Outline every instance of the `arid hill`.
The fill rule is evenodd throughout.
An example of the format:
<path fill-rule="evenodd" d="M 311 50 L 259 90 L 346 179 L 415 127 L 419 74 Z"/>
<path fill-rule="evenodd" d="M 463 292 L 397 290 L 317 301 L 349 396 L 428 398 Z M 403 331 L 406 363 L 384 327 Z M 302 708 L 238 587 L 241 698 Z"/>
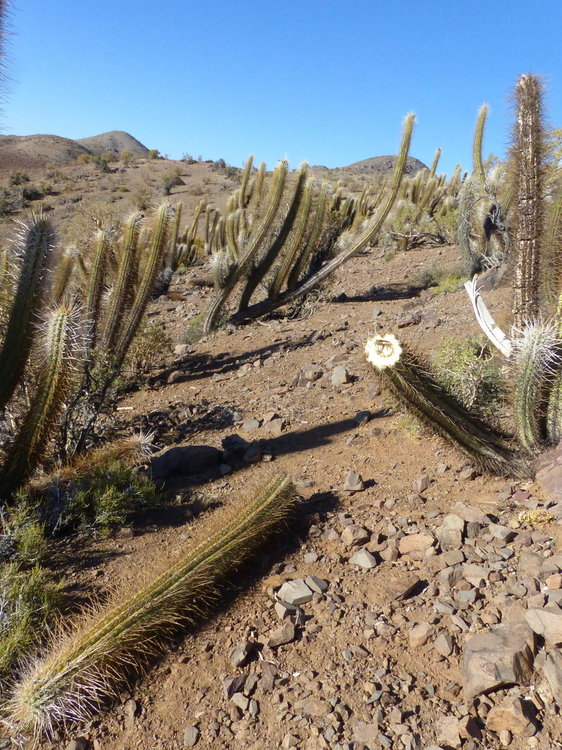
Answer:
<path fill-rule="evenodd" d="M 397 157 L 392 155 L 382 155 L 373 157 L 359 161 L 343 167 L 337 168 L 349 172 L 353 172 L 361 174 L 366 174 L 378 172 L 386 173 L 392 171 Z M 413 157 L 408 157 L 405 169 L 405 173 L 409 175 L 415 174 L 419 171 L 428 167 L 419 160 Z"/>
<path fill-rule="evenodd" d="M 12 135 L 0 136 L 0 162 L 2 166 L 11 169 L 30 169 L 53 165 L 59 166 L 70 163 L 82 154 L 100 154 L 106 152 L 117 154 L 122 151 L 128 150 L 136 157 L 146 157 L 149 149 L 128 133 L 121 131 L 111 131 L 83 139 L 74 140 L 54 135 L 41 134 L 22 136 Z"/>
<path fill-rule="evenodd" d="M 91 153 L 86 147 L 73 140 L 54 135 L 38 134 L 37 135 L 21 136 L 12 135 L 0 136 L 0 163 L 9 169 L 38 168 L 51 164 L 58 166 L 72 162 L 81 154 Z"/>
<path fill-rule="evenodd" d="M 145 157 L 148 155 L 149 149 L 127 132 L 117 130 L 113 130 L 105 133 L 81 139 L 77 139 L 76 143 L 80 144 L 93 153 L 98 154 L 109 152 L 114 154 L 118 154 L 123 151 L 130 151 L 134 156 Z"/>

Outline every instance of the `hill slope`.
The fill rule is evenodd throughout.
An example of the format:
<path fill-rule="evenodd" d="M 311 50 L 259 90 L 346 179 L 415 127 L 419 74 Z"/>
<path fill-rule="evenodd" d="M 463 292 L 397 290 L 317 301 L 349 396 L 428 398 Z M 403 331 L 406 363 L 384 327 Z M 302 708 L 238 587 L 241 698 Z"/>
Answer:
<path fill-rule="evenodd" d="M 127 150 L 137 157 L 146 157 L 149 149 L 131 135 L 123 131 L 112 131 L 83 139 L 75 140 L 54 135 L 40 134 L 22 136 L 14 135 L 0 136 L 0 164 L 4 167 L 10 169 L 25 169 L 38 168 L 50 165 L 60 166 L 75 161 L 80 154 L 100 154 L 106 152 L 117 154 L 121 151 Z"/>
<path fill-rule="evenodd" d="M 114 130 L 105 133 L 81 139 L 77 139 L 76 143 L 81 145 L 93 153 L 100 154 L 106 152 L 117 154 L 128 149 L 133 155 L 140 157 L 146 157 L 150 150 L 139 141 L 128 133 L 123 131 Z"/>

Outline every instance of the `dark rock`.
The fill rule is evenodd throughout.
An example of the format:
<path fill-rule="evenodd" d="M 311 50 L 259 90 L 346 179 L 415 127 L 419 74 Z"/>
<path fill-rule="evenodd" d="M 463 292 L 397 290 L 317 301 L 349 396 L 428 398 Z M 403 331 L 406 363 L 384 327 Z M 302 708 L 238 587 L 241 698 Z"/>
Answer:
<path fill-rule="evenodd" d="M 79 737 L 74 739 L 73 739 L 66 745 L 65 750 L 89 750 L 91 747 L 91 743 L 87 738 L 83 737 Z"/>
<path fill-rule="evenodd" d="M 175 475 L 194 475 L 218 467 L 221 461 L 221 451 L 211 446 L 174 446 L 151 458 L 151 466 L 152 476 L 156 479 L 165 479 Z"/>

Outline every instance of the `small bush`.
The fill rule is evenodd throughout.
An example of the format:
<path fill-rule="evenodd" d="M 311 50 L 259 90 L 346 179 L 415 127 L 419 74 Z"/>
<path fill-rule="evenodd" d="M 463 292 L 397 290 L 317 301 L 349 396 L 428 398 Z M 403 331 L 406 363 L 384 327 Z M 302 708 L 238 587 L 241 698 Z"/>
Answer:
<path fill-rule="evenodd" d="M 464 406 L 486 418 L 496 421 L 504 405 L 504 399 L 506 391 L 497 362 L 489 345 L 479 337 L 473 337 L 460 341 L 452 339 L 446 340 L 432 358 L 432 369 L 437 379 L 447 390 L 455 395 Z"/>
<path fill-rule="evenodd" d="M 147 154 L 147 159 L 152 160 L 162 158 L 158 149 L 150 149 Z"/>
<path fill-rule="evenodd" d="M 21 498 L 20 504 L 9 510 L 4 512 L 0 519 L 0 562 L 10 560 L 26 567 L 30 567 L 43 561 L 47 553 L 47 543 L 42 525 L 38 523 L 33 511 Z"/>
<path fill-rule="evenodd" d="M 30 177 L 26 172 L 19 170 L 13 172 L 10 176 L 10 186 L 19 186 L 26 183 L 30 181 Z"/>
<path fill-rule="evenodd" d="M 131 199 L 136 209 L 140 211 L 144 211 L 148 210 L 153 200 L 154 192 L 149 186 L 143 186 L 135 190 L 131 195 Z"/>
<path fill-rule="evenodd" d="M 44 570 L 39 566 L 26 570 L 16 563 L 0 564 L 0 680 L 9 677 L 12 668 L 38 641 L 41 633 L 45 632 L 45 626 L 49 624 L 60 609 L 62 602 L 62 597 L 58 586 L 52 584 Z"/>
<path fill-rule="evenodd" d="M 42 189 L 36 186 L 30 185 L 32 186 L 27 186 L 22 189 L 22 196 L 24 200 L 29 201 L 34 201 L 41 200 L 44 196 Z"/>
<path fill-rule="evenodd" d="M 90 529 L 103 536 L 109 535 L 115 528 L 123 525 L 135 511 L 145 508 L 154 507 L 158 501 L 156 489 L 153 483 L 140 477 L 134 469 L 113 461 L 105 467 L 100 468 L 76 482 L 70 482 L 61 490 L 62 498 L 57 498 L 59 503 L 62 499 L 63 507 L 60 523 L 62 528 L 75 528 Z"/>
<path fill-rule="evenodd" d="M 127 166 L 134 162 L 134 155 L 131 151 L 127 150 L 124 150 L 120 152 L 119 157 L 125 166 Z"/>
<path fill-rule="evenodd" d="M 145 322 L 140 327 L 132 342 L 124 364 L 124 369 L 128 376 L 136 377 L 149 371 L 156 366 L 160 366 L 162 362 L 172 351 L 172 340 L 166 333 L 162 326 L 156 323 Z"/>

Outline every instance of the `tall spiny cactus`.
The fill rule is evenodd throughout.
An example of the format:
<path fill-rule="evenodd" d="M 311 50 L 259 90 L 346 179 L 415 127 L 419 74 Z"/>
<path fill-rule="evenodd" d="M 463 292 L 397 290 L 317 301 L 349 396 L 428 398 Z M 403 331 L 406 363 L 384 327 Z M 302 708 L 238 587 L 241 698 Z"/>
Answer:
<path fill-rule="evenodd" d="M 7 708 L 7 721 L 16 731 L 36 735 L 51 734 L 58 725 L 70 726 L 90 718 L 105 700 L 114 696 L 132 673 L 145 670 L 153 658 L 162 652 L 168 640 L 182 628 L 197 621 L 217 597 L 222 579 L 248 560 L 258 546 L 263 544 L 287 518 L 298 502 L 294 490 L 287 477 L 280 476 L 269 482 L 250 504 L 235 503 L 233 508 L 215 514 L 198 543 L 192 544 L 174 565 L 146 586 L 127 598 L 116 599 L 113 604 L 90 616 L 66 636 L 55 641 L 46 656 L 30 666 L 15 686 Z"/>
<path fill-rule="evenodd" d="M 0 475 L 0 487 L 5 496 L 15 490 L 32 475 L 47 449 L 49 439 L 60 415 L 64 402 L 68 395 L 76 367 L 77 353 L 80 347 L 78 336 L 81 320 L 79 310 L 62 303 L 50 313 L 46 326 L 43 343 L 44 353 L 38 381 L 22 426 L 9 448 Z"/>
<path fill-rule="evenodd" d="M 218 314 L 228 298 L 234 290 L 236 284 L 247 271 L 265 239 L 278 212 L 288 171 L 288 164 L 284 159 L 277 167 L 274 173 L 273 179 L 268 198 L 268 204 L 264 215 L 254 235 L 250 237 L 248 245 L 238 262 L 233 268 L 223 287 L 218 293 L 206 312 L 203 327 L 203 334 L 207 335 L 212 331 Z"/>
<path fill-rule="evenodd" d="M 542 84 L 536 75 L 521 75 L 517 82 L 515 92 L 517 110 L 512 155 L 516 194 L 516 209 L 514 213 L 513 263 L 513 325 L 520 330 L 529 321 L 536 319 L 539 312 L 540 247 L 544 213 L 544 156 L 545 152 L 542 99 Z"/>
<path fill-rule="evenodd" d="M 290 204 L 280 227 L 270 243 L 269 247 L 262 251 L 260 258 L 254 261 L 253 268 L 242 292 L 238 310 L 241 311 L 247 309 L 251 298 L 257 287 L 278 257 L 294 225 L 303 196 L 307 175 L 307 165 L 303 163 L 300 167 Z"/>
<path fill-rule="evenodd" d="M 32 216 L 28 225 L 22 224 L 17 250 L 19 257 L 18 280 L 6 325 L 4 337 L 0 351 L 0 411 L 4 409 L 20 382 L 32 347 L 37 319 L 45 296 L 47 259 L 54 242 L 54 233 L 51 223 L 43 217 Z"/>

